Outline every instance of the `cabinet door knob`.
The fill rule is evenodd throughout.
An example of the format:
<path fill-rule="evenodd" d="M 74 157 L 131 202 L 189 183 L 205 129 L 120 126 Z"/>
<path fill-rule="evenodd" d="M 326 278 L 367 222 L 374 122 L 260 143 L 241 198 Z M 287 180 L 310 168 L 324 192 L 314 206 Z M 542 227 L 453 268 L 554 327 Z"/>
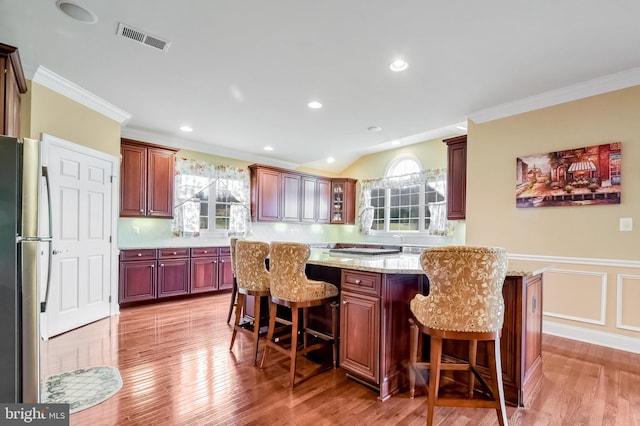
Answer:
<path fill-rule="evenodd" d="M 141 253 L 137 253 L 137 256 L 140 257 L 143 255 Z"/>
<path fill-rule="evenodd" d="M 221 259 L 220 262 L 223 263 L 224 263 L 224 259 Z"/>
<path fill-rule="evenodd" d="M 343 306 L 344 305 L 348 304 L 348 301 L 347 300 L 343 300 L 342 304 L 343 302 Z"/>
<path fill-rule="evenodd" d="M 144 214 L 144 209 L 140 209 L 140 213 Z"/>
<path fill-rule="evenodd" d="M 209 252 L 206 250 L 205 249 L 203 253 L 206 254 Z"/>
<path fill-rule="evenodd" d="M 355 284 L 360 284 L 361 282 L 361 280 L 360 279 L 356 279 L 355 282 Z"/>
<path fill-rule="evenodd" d="M 164 267 L 164 264 L 160 264 L 161 267 Z"/>
<path fill-rule="evenodd" d="M 177 255 L 177 251 L 176 253 L 174 250 L 173 255 Z"/>
<path fill-rule="evenodd" d="M 150 266 L 151 268 L 155 268 L 155 264 L 151 264 Z"/>

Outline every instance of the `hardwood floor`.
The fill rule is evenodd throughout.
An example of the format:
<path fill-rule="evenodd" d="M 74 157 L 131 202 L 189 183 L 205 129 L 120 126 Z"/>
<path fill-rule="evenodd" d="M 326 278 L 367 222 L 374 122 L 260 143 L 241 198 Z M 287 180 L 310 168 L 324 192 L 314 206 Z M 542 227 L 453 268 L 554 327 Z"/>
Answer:
<path fill-rule="evenodd" d="M 339 368 L 316 376 L 300 384 L 292 391 L 288 388 L 288 360 L 272 351 L 263 370 L 251 365 L 252 350 L 250 338 L 238 335 L 233 351 L 228 351 L 232 329 L 226 322 L 230 294 L 223 294 L 123 309 L 120 315 L 94 323 L 44 342 L 42 346 L 42 364 L 43 376 L 90 366 L 109 365 L 119 368 L 124 385 L 116 395 L 102 404 L 71 415 L 71 425 L 261 425 L 284 424 L 307 425 L 419 425 L 425 424 L 426 402 L 424 395 L 409 400 L 407 391 L 381 403 L 376 399 L 376 392 L 345 377 L 345 372 Z M 538 396 L 528 408 L 506 407 L 511 425 L 640 425 L 640 355 L 628 353 L 546 335 L 543 339 L 543 382 Z M 497 425 L 495 410 L 438 408 L 435 414 L 436 425 Z"/>

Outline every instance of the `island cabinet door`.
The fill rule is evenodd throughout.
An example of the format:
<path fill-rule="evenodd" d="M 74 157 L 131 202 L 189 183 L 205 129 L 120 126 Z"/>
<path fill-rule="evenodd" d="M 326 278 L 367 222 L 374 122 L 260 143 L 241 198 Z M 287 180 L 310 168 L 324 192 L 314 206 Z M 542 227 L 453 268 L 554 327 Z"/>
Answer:
<path fill-rule="evenodd" d="M 340 366 L 353 375 L 379 385 L 379 358 L 380 354 L 379 347 L 380 323 L 380 302 L 378 298 L 343 291 L 341 295 L 340 326 Z"/>

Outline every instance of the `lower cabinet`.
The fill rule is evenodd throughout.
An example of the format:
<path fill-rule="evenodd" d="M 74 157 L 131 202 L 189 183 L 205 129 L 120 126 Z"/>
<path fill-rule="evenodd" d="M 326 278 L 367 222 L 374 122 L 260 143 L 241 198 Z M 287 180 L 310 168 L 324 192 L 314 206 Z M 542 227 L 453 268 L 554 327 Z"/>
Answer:
<path fill-rule="evenodd" d="M 120 254 L 119 293 L 119 303 L 137 302 L 183 295 L 223 290 L 231 289 L 233 285 L 233 276 L 231 264 L 229 247 L 200 247 L 196 248 L 166 248 L 156 249 L 122 250 Z"/>
<path fill-rule="evenodd" d="M 418 293 L 423 293 L 426 288 L 426 278 L 421 274 L 387 274 L 343 269 L 341 281 L 340 340 L 340 365 L 347 373 L 349 377 L 366 384 L 379 390 L 379 398 L 384 401 L 397 393 L 408 384 L 406 369 L 406 362 L 409 357 L 409 346 L 408 319 L 410 318 L 409 301 Z"/>
<path fill-rule="evenodd" d="M 180 249 L 159 249 L 158 252 L 157 288 L 158 288 L 157 297 L 159 298 L 185 294 L 189 294 L 189 248 L 182 248 Z"/>

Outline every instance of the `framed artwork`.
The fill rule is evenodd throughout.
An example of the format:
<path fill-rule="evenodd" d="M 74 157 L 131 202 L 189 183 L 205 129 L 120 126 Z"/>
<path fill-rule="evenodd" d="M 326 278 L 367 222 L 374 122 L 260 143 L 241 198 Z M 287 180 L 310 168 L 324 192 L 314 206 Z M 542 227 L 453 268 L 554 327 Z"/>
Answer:
<path fill-rule="evenodd" d="M 534 155 L 518 157 L 516 161 L 516 207 L 523 208 L 557 206 L 567 206 L 617 204 L 621 203 L 621 142 L 605 144 Z"/>

